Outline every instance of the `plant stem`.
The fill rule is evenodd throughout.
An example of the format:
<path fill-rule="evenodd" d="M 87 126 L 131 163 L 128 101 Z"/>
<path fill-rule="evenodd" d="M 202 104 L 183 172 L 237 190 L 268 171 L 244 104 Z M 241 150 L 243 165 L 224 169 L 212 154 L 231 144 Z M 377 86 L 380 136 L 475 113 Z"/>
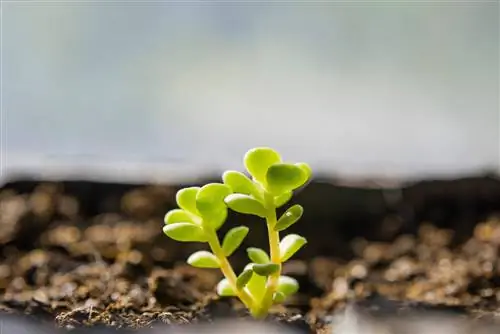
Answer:
<path fill-rule="evenodd" d="M 257 318 L 265 318 L 267 315 L 269 310 L 273 303 L 273 297 L 275 292 L 276 292 L 279 279 L 281 272 L 281 261 L 279 243 L 280 243 L 279 232 L 275 231 L 274 228 L 277 222 L 277 218 L 274 203 L 274 199 L 270 194 L 266 194 L 265 198 L 268 211 L 266 218 L 268 233 L 271 262 L 280 265 L 280 269 L 275 273 L 269 276 L 265 293 L 260 306 L 254 315 Z"/>
<path fill-rule="evenodd" d="M 220 265 L 220 269 L 223 274 L 228 281 L 231 287 L 238 297 L 245 305 L 249 310 L 253 310 L 254 306 L 254 302 L 252 297 L 243 289 L 238 289 L 236 283 L 237 277 L 230 263 L 225 255 L 215 231 L 211 230 L 206 232 L 209 236 L 208 244 L 219 261 Z"/>

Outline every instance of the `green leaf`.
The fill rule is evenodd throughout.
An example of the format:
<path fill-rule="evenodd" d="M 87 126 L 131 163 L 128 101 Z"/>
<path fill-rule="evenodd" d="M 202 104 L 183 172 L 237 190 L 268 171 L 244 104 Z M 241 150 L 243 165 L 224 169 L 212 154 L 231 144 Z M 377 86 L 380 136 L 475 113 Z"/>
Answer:
<path fill-rule="evenodd" d="M 246 286 L 246 288 L 250 293 L 253 297 L 255 299 L 256 303 L 260 303 L 262 300 L 266 290 L 267 277 L 258 275 L 252 275 L 250 280 L 249 281 Z M 245 267 L 244 271 L 248 270 L 252 270 L 254 264 L 249 264 Z"/>
<path fill-rule="evenodd" d="M 275 194 L 282 194 L 286 192 L 294 190 L 305 184 L 308 180 L 308 176 L 304 170 L 296 165 L 283 163 L 279 163 L 271 166 L 269 168 L 266 175 L 267 183 L 267 189 Z"/>
<path fill-rule="evenodd" d="M 225 256 L 230 256 L 241 244 L 249 232 L 249 228 L 245 226 L 240 226 L 232 228 L 228 231 L 224 238 L 222 246 Z"/>
<path fill-rule="evenodd" d="M 219 261 L 215 255 L 207 251 L 198 251 L 194 253 L 187 259 L 187 263 L 194 267 L 203 268 L 217 268 L 221 267 Z"/>
<path fill-rule="evenodd" d="M 294 165 L 302 169 L 304 173 L 305 173 L 307 177 L 306 182 L 312 177 L 312 170 L 310 166 L 308 164 L 304 163 L 297 163 Z"/>
<path fill-rule="evenodd" d="M 240 172 L 236 171 L 225 171 L 222 177 L 224 184 L 228 185 L 232 190 L 233 193 L 239 193 L 247 195 L 251 195 L 257 197 L 259 192 L 257 188 L 253 182 L 244 174 Z"/>
<path fill-rule="evenodd" d="M 229 186 L 219 183 L 210 183 L 200 188 L 196 195 L 195 201 L 198 212 L 205 218 L 210 220 L 215 217 L 219 217 L 217 215 L 221 210 L 225 209 L 224 198 L 230 194 L 231 194 L 231 189 Z"/>
<path fill-rule="evenodd" d="M 266 210 L 262 204 L 257 200 L 255 198 L 248 195 L 240 194 L 231 194 L 225 198 L 225 202 L 229 208 L 239 213 L 256 215 L 262 218 L 266 217 Z"/>
<path fill-rule="evenodd" d="M 274 203 L 276 208 L 278 208 L 282 206 L 288 202 L 292 197 L 293 196 L 293 192 L 291 190 L 280 195 L 274 197 Z"/>
<path fill-rule="evenodd" d="M 176 194 L 176 201 L 179 207 L 187 211 L 196 215 L 200 215 L 196 207 L 196 198 L 197 194 L 200 189 L 200 187 L 188 187 L 186 188 L 180 189 Z"/>
<path fill-rule="evenodd" d="M 219 296 L 227 297 L 236 296 L 236 294 L 230 285 L 227 279 L 223 278 L 217 285 L 216 291 Z"/>
<path fill-rule="evenodd" d="M 268 263 L 264 264 L 254 264 L 253 267 L 253 271 L 257 274 L 261 276 L 268 276 L 273 274 L 280 270 L 280 266 L 279 264 L 271 263 Z"/>
<path fill-rule="evenodd" d="M 228 214 L 228 212 L 227 207 L 223 207 L 225 208 L 222 208 L 218 211 L 213 213 L 211 218 L 204 219 L 206 220 L 204 221 L 208 224 L 216 231 L 223 225 L 227 218 Z"/>
<path fill-rule="evenodd" d="M 298 205 L 294 205 L 287 210 L 279 219 L 277 223 L 274 228 L 275 231 L 280 231 L 284 230 L 289 227 L 293 224 L 295 223 L 302 217 L 303 213 L 303 208 L 302 206 L 297 204 Z"/>
<path fill-rule="evenodd" d="M 173 209 L 166 213 L 164 220 L 165 224 L 170 224 L 174 223 L 185 222 L 194 223 L 194 221 L 191 215 L 186 211 L 182 209 Z"/>
<path fill-rule="evenodd" d="M 273 301 L 275 304 L 279 304 L 284 302 L 286 300 L 286 296 L 282 293 L 278 291 L 273 294 Z"/>
<path fill-rule="evenodd" d="M 200 226 L 190 223 L 180 222 L 182 223 L 174 223 L 163 226 L 163 232 L 169 237 L 177 241 L 188 242 L 207 242 L 206 234 Z"/>
<path fill-rule="evenodd" d="M 247 252 L 249 259 L 255 263 L 260 264 L 270 263 L 270 259 L 267 253 L 263 250 L 259 248 L 251 247 L 247 248 Z"/>
<path fill-rule="evenodd" d="M 253 271 L 252 269 L 248 269 L 243 271 L 242 272 L 237 278 L 236 284 L 238 289 L 241 289 L 245 287 L 252 277 L 253 275 Z"/>
<path fill-rule="evenodd" d="M 280 245 L 280 253 L 281 261 L 284 262 L 288 260 L 292 256 L 301 248 L 307 243 L 307 240 L 303 237 L 295 234 L 291 234 L 286 236 L 281 240 Z"/>
<path fill-rule="evenodd" d="M 274 150 L 270 148 L 266 147 L 258 147 L 250 150 L 245 154 L 244 159 L 244 164 L 249 173 L 253 176 L 254 179 L 263 184 L 265 184 L 266 180 L 266 174 L 268 169 L 271 165 L 276 164 L 281 162 L 281 158 L 279 154 Z"/>
<path fill-rule="evenodd" d="M 291 277 L 287 276 L 280 276 L 279 279 L 278 284 L 277 291 L 281 292 L 284 296 L 289 296 L 296 293 L 297 292 L 299 288 L 299 284 L 297 280 Z"/>

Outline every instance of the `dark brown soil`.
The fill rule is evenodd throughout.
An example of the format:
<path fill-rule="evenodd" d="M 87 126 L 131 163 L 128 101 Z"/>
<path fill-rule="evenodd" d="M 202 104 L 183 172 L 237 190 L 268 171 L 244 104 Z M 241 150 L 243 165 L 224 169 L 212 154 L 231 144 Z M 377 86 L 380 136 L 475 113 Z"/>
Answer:
<path fill-rule="evenodd" d="M 214 286 L 221 277 L 218 271 L 195 269 L 182 263 L 189 253 L 205 246 L 201 244 L 179 244 L 162 235 L 163 214 L 173 206 L 175 188 L 163 186 L 124 186 L 105 193 L 98 193 L 88 184 L 85 193 L 62 183 L 11 183 L 0 191 L 0 307 L 3 313 L 24 314 L 67 329 L 94 326 L 134 329 L 150 327 L 156 324 L 187 324 L 213 321 L 219 318 L 248 319 L 248 315 L 235 300 L 218 298 L 214 293 Z M 494 215 L 500 203 L 496 189 L 488 184 L 473 209 L 461 196 L 458 201 L 470 208 L 448 207 L 449 202 L 436 202 L 432 208 L 441 208 L 444 215 L 455 212 L 451 221 L 458 221 L 458 227 L 447 220 L 423 220 L 430 214 L 416 205 L 428 206 L 423 195 L 414 202 L 399 202 L 389 207 L 370 206 L 373 190 L 356 189 L 359 193 L 329 199 L 323 194 L 317 202 L 311 194 L 299 194 L 299 203 L 318 203 L 309 207 L 309 216 L 305 216 L 301 233 L 309 238 L 308 250 L 284 266 L 285 273 L 297 278 L 301 284 L 301 292 L 284 305 L 274 309 L 270 321 L 311 333 L 326 333 L 333 313 L 344 308 L 351 301 L 363 302 L 378 299 L 383 307 L 386 299 L 403 301 L 394 312 L 402 312 L 407 309 L 439 309 L 457 313 L 476 319 L 483 318 L 494 319 L 500 308 L 500 222 Z M 360 220 L 374 225 L 357 234 L 334 222 L 321 205 L 328 207 L 340 206 L 339 221 L 359 222 L 355 229 L 362 231 Z M 252 235 L 244 246 L 263 244 L 262 223 L 235 216 L 226 224 L 231 225 L 236 219 L 251 226 Z M 368 204 L 357 208 L 366 212 L 356 212 L 356 206 L 345 205 L 350 197 Z M 238 269 L 246 263 L 242 249 L 233 259 Z M 328 219 L 336 229 L 319 224 L 312 226 L 311 220 Z"/>

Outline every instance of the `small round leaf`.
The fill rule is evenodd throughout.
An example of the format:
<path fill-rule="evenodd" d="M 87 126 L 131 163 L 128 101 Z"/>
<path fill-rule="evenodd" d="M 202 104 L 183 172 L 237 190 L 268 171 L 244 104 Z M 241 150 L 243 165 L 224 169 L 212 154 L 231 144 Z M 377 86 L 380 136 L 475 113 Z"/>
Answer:
<path fill-rule="evenodd" d="M 258 147 L 250 150 L 245 154 L 244 159 L 244 164 L 249 173 L 253 176 L 254 179 L 263 184 L 265 184 L 266 180 L 266 174 L 268 169 L 271 165 L 276 164 L 281 162 L 281 158 L 279 154 L 274 150 L 270 148 L 266 147 Z"/>
<path fill-rule="evenodd" d="M 277 291 L 281 292 L 284 296 L 289 296 L 296 293 L 297 292 L 299 288 L 299 284 L 297 280 L 291 277 L 287 276 L 280 276 L 279 279 L 278 284 Z"/>
<path fill-rule="evenodd" d="M 165 225 L 163 228 L 163 232 L 169 237 L 177 241 L 186 242 L 207 242 L 206 234 L 200 226 L 190 223 L 180 222 L 182 223 L 176 223 Z"/>
<path fill-rule="evenodd" d="M 225 202 L 229 208 L 239 213 L 256 215 L 262 218 L 266 217 L 266 210 L 264 206 L 257 200 L 253 197 L 248 195 L 240 194 L 231 194 L 225 198 Z"/>
<path fill-rule="evenodd" d="M 176 201 L 179 207 L 191 213 L 198 215 L 199 213 L 196 207 L 196 198 L 197 194 L 200 189 L 200 187 L 188 187 L 186 188 L 180 189 L 176 194 Z"/>
<path fill-rule="evenodd" d="M 286 300 L 286 296 L 282 293 L 278 291 L 273 294 L 273 301 L 275 304 L 279 304 L 284 302 Z"/>
<path fill-rule="evenodd" d="M 244 174 L 240 172 L 236 171 L 225 171 L 222 177 L 223 182 L 231 188 L 233 193 L 239 193 L 247 195 L 253 195 L 254 197 L 258 194 L 258 190 L 253 182 Z"/>
<path fill-rule="evenodd" d="M 258 264 L 265 264 L 270 262 L 270 259 L 267 253 L 263 250 L 259 248 L 251 247 L 247 249 L 247 254 L 251 261 Z"/>
<path fill-rule="evenodd" d="M 196 200 L 196 207 L 199 213 L 205 218 L 210 219 L 217 215 L 217 213 L 221 211 L 221 209 L 225 208 L 224 199 L 227 196 L 231 193 L 231 188 L 226 185 L 218 183 L 210 183 L 200 188 L 196 195 L 195 202 Z"/>
<path fill-rule="evenodd" d="M 280 270 L 280 266 L 279 264 L 271 263 L 267 263 L 265 264 L 254 264 L 253 267 L 253 271 L 257 274 L 261 276 L 268 276 L 273 274 L 279 271 Z"/>
<path fill-rule="evenodd" d="M 219 296 L 227 297 L 236 296 L 236 294 L 235 292 L 230 285 L 227 279 L 222 279 L 217 285 L 216 291 Z"/>
<path fill-rule="evenodd" d="M 285 192 L 291 191 L 298 188 L 306 183 L 308 179 L 308 176 L 304 170 L 296 165 L 283 163 L 279 163 L 271 166 L 269 168 L 266 175 L 267 183 L 267 187 L 270 192 L 277 194 L 281 194 Z"/>
<path fill-rule="evenodd" d="M 277 223 L 274 228 L 275 231 L 282 231 L 286 229 L 297 222 L 302 216 L 303 214 L 303 208 L 302 206 L 297 204 L 298 205 L 294 205 L 287 210 L 279 219 Z"/>
<path fill-rule="evenodd" d="M 288 260 L 292 256 L 301 248 L 307 243 L 307 240 L 303 237 L 295 234 L 291 234 L 286 236 L 281 240 L 280 245 L 280 253 L 281 261 L 284 262 Z"/>
<path fill-rule="evenodd" d="M 241 289 L 245 287 L 252 277 L 253 273 L 253 270 L 251 269 L 246 269 L 248 270 L 244 270 L 237 278 L 236 284 L 238 289 Z"/>
<path fill-rule="evenodd" d="M 194 223 L 194 221 L 191 215 L 186 211 L 182 209 L 173 209 L 166 213 L 164 220 L 165 224 L 170 224 L 174 223 L 185 222 Z"/>
<path fill-rule="evenodd" d="M 293 196 L 293 192 L 291 191 L 287 191 L 289 192 L 285 192 L 282 194 L 274 197 L 274 203 L 276 208 L 278 208 L 282 206 L 288 202 L 292 197 Z"/>
<path fill-rule="evenodd" d="M 217 268 L 221 267 L 219 261 L 215 255 L 207 251 L 198 251 L 194 253 L 187 259 L 187 263 L 194 267 L 203 268 Z"/>
<path fill-rule="evenodd" d="M 225 256 L 230 256 L 241 244 L 249 232 L 249 228 L 245 226 L 239 226 L 231 229 L 227 232 L 224 238 L 222 246 Z"/>

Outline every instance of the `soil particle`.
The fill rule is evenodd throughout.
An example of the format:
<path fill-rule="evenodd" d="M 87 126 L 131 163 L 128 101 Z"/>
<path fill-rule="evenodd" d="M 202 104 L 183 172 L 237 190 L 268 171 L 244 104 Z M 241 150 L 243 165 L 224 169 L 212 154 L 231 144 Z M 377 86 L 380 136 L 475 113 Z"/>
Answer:
<path fill-rule="evenodd" d="M 193 268 L 185 264 L 185 259 L 192 251 L 205 248 L 202 244 L 179 244 L 162 235 L 163 215 L 172 206 L 174 188 L 151 186 L 135 188 L 121 195 L 115 193 L 99 203 L 91 203 L 73 196 L 60 185 L 45 183 L 23 192 L 6 189 L 0 192 L 0 310 L 5 313 L 30 315 L 66 329 L 97 327 L 131 329 L 148 328 L 160 325 L 207 324 L 223 319 L 250 321 L 250 317 L 237 300 L 216 297 L 213 291 L 222 274 L 216 270 Z M 454 243 L 455 233 L 449 228 L 435 226 L 432 221 L 423 221 L 413 234 L 396 234 L 393 228 L 386 228 L 393 238 L 383 241 L 360 236 L 352 239 L 343 239 L 346 249 L 340 253 L 352 255 L 342 257 L 318 252 L 306 260 L 300 257 L 285 264 L 283 273 L 299 279 L 301 291 L 283 305 L 273 308 L 268 322 L 307 333 L 325 333 L 331 330 L 331 316 L 355 302 L 359 308 L 370 310 L 376 304 L 379 312 L 394 313 L 424 309 L 456 312 L 467 318 L 496 320 L 500 304 L 500 220 L 494 216 L 473 227 L 471 235 L 460 243 Z M 245 264 L 246 257 L 243 250 L 231 259 L 238 268 Z"/>

